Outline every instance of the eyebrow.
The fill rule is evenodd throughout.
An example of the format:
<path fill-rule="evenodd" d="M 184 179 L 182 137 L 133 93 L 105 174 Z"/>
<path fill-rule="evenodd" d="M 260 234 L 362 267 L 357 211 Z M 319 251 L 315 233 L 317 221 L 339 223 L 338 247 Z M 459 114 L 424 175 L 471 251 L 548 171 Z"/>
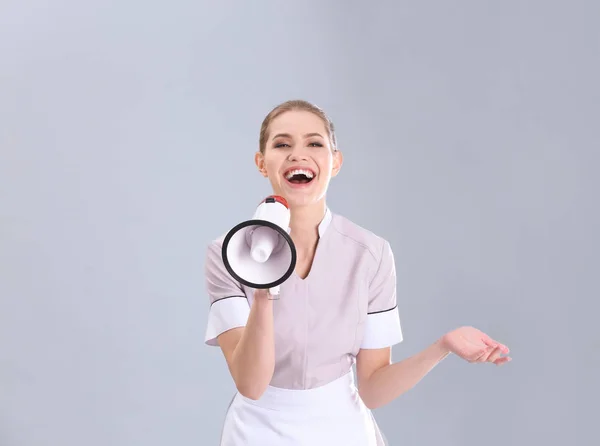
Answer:
<path fill-rule="evenodd" d="M 279 137 L 283 137 L 292 138 L 290 134 L 284 133 L 280 133 L 275 135 L 274 135 L 272 139 L 273 140 Z M 318 133 L 307 133 L 309 134 L 305 134 L 304 137 L 307 138 L 316 136 L 320 137 L 324 139 L 322 135 Z"/>

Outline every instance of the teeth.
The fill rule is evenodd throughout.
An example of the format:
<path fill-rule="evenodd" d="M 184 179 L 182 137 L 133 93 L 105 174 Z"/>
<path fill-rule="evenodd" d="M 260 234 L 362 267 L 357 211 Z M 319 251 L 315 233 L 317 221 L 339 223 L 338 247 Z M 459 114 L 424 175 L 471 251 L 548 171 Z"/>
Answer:
<path fill-rule="evenodd" d="M 285 179 L 289 179 L 293 176 L 299 174 L 303 174 L 309 178 L 313 178 L 314 175 L 311 171 L 303 169 L 295 169 L 286 173 L 285 177 L 287 178 Z"/>

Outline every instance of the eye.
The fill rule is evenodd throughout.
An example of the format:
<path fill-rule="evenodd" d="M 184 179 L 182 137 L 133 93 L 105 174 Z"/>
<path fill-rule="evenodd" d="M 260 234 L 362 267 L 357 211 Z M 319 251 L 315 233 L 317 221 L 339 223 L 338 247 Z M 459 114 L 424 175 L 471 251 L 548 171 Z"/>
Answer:
<path fill-rule="evenodd" d="M 313 142 L 309 143 L 309 146 L 312 147 L 324 147 L 322 146 L 324 145 L 319 142 Z"/>
<path fill-rule="evenodd" d="M 278 143 L 273 146 L 276 148 L 288 147 L 290 146 L 286 143 Z"/>

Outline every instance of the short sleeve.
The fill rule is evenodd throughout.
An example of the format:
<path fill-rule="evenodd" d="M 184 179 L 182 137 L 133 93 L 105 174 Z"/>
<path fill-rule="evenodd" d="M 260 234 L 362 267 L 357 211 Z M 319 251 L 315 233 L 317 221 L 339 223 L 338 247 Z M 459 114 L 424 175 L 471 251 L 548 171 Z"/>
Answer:
<path fill-rule="evenodd" d="M 368 311 L 364 336 L 360 347 L 364 349 L 373 349 L 389 347 L 401 342 L 403 338 L 396 296 L 396 271 L 394 257 L 390 244 L 384 240 L 383 242 L 377 270 L 369 286 Z"/>
<path fill-rule="evenodd" d="M 237 327 L 242 327 L 246 325 L 250 310 L 249 302 L 241 286 L 228 272 L 223 262 L 221 252 L 221 243 L 215 241 L 208 246 L 205 263 L 205 270 L 206 286 L 210 302 L 205 338 L 205 344 L 212 346 L 218 346 L 217 337 L 224 332 Z"/>

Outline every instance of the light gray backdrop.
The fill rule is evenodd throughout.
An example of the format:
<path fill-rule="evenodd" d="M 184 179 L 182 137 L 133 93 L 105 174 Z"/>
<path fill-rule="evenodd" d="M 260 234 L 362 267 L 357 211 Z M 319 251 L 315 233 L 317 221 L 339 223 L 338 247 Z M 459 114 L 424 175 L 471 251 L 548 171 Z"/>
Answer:
<path fill-rule="evenodd" d="M 599 213 L 598 208 L 600 36 L 598 4 L 591 1 L 325 2 L 257 2 L 29 1 L 3 0 L 0 13 L 0 446 L 216 446 L 224 413 L 234 388 L 220 351 L 202 345 L 209 301 L 204 290 L 203 263 L 206 243 L 252 213 L 256 201 L 271 191 L 253 165 L 260 122 L 271 107 L 289 98 L 304 98 L 323 106 L 336 122 L 346 165 L 330 189 L 330 208 L 390 240 L 397 258 L 399 302 L 406 341 L 393 349 L 396 361 L 419 351 L 445 332 L 466 323 L 478 327 L 510 346 L 514 360 L 508 366 L 472 365 L 451 356 L 413 390 L 375 413 L 392 445 L 597 445 L 599 337 L 597 328 Z"/>

